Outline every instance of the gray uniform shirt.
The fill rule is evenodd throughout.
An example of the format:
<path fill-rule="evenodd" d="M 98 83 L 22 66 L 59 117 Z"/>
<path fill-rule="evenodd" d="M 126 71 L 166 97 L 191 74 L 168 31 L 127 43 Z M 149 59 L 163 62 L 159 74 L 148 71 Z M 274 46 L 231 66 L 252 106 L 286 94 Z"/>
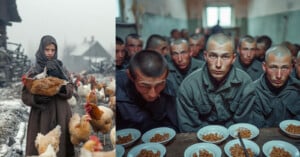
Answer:
<path fill-rule="evenodd" d="M 217 88 L 215 88 L 209 76 L 206 63 L 203 67 L 197 70 L 191 74 L 184 80 L 179 88 L 179 90 L 176 103 L 178 116 L 179 128 L 181 132 L 194 132 L 198 131 L 202 127 L 211 124 L 216 124 L 228 126 L 234 123 L 234 122 L 243 121 L 243 117 L 245 117 L 249 111 L 250 111 L 251 107 L 246 105 L 244 106 L 239 105 L 240 100 L 242 91 L 244 87 L 252 81 L 250 77 L 243 71 L 234 67 L 230 71 L 225 81 L 222 85 Z"/>
<path fill-rule="evenodd" d="M 186 73 L 184 74 L 181 73 L 175 66 L 172 61 L 169 64 L 169 73 L 167 79 L 168 80 L 172 83 L 173 87 L 173 89 L 178 89 L 181 83 L 184 79 L 187 76 L 194 71 L 203 66 L 204 62 L 193 58 L 191 58 L 191 62 L 190 67 Z"/>
<path fill-rule="evenodd" d="M 244 71 L 250 76 L 253 81 L 254 81 L 260 77 L 264 72 L 262 68 L 262 63 L 256 60 L 255 60 L 247 67 L 243 66 L 239 58 L 239 56 L 234 63 L 234 65 L 238 68 L 242 69 Z"/>
<path fill-rule="evenodd" d="M 277 94 L 274 94 L 268 87 L 266 82 L 265 75 L 264 75 L 254 82 L 248 85 L 245 89 L 245 99 L 250 99 L 248 105 L 253 105 L 253 110 L 250 122 L 254 124 L 258 127 L 277 127 L 281 121 L 288 119 L 296 119 L 300 120 L 300 82 L 292 77 L 289 78 L 287 83 L 283 89 Z"/>

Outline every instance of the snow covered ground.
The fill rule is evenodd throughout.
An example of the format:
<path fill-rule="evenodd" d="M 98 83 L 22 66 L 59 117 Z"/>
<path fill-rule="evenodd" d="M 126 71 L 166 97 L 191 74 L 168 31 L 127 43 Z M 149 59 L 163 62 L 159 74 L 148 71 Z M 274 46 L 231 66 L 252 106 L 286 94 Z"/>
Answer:
<path fill-rule="evenodd" d="M 21 96 L 22 84 L 20 83 L 15 83 L 8 87 L 4 88 L 0 88 L 0 157 L 21 157 L 25 156 L 26 132 L 27 123 L 30 110 L 30 107 L 26 106 L 21 100 Z M 85 100 L 83 100 L 75 106 L 71 106 L 73 112 L 76 112 L 81 114 L 84 113 L 83 107 Z M 104 76 L 100 74 L 95 76 L 99 82 L 109 82 L 113 76 L 102 77 Z M 106 145 L 104 145 L 104 150 L 113 150 L 110 140 L 106 140 Z M 99 137 L 102 142 L 103 140 L 103 135 L 100 134 Z M 106 102 L 100 104 L 107 106 Z M 80 147 L 76 148 L 78 155 L 79 148 Z M 109 139 L 109 135 L 105 137 Z"/>
<path fill-rule="evenodd" d="M 29 112 L 30 108 L 24 105 L 20 99 L 21 95 L 21 90 L 22 86 L 19 82 L 15 84 L 13 84 L 9 87 L 4 88 L 0 88 L 0 157 L 19 157 L 24 156 L 26 129 L 28 117 Z"/>

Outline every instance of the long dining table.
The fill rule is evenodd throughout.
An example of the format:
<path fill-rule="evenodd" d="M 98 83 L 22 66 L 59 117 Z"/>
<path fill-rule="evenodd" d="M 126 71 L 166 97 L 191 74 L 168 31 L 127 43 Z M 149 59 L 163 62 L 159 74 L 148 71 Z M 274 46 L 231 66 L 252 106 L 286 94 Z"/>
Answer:
<path fill-rule="evenodd" d="M 166 155 L 165 157 L 183 157 L 185 149 L 192 145 L 196 143 L 200 143 L 201 142 L 197 137 L 196 133 L 178 133 L 172 141 L 165 145 L 167 150 Z M 258 136 L 251 141 L 253 141 L 259 146 L 260 150 L 260 155 L 258 156 L 264 156 L 262 150 L 263 145 L 267 142 L 273 140 L 281 140 L 289 143 L 295 146 L 300 150 L 300 139 L 294 138 L 288 136 L 278 128 L 261 128 Z M 222 157 L 224 156 L 225 157 L 226 155 L 224 152 L 224 145 L 229 141 L 235 138 L 233 138 L 229 136 L 226 140 L 219 144 L 217 145 L 221 148 L 222 152 Z M 125 157 L 127 156 L 127 152 L 133 147 L 138 144 L 142 143 L 140 139 L 136 144 L 131 147 L 126 149 L 124 156 Z"/>

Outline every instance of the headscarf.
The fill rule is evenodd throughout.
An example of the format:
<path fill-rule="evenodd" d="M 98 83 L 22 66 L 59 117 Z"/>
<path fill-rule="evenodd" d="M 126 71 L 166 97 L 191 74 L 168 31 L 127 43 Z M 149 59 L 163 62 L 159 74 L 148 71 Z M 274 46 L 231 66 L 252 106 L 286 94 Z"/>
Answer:
<path fill-rule="evenodd" d="M 36 57 L 36 63 L 35 68 L 36 66 L 36 72 L 38 73 L 42 72 L 48 60 L 44 52 L 45 48 L 50 44 L 54 44 L 55 46 L 56 51 L 53 57 L 53 59 L 57 59 L 57 51 L 58 53 L 57 43 L 54 37 L 53 37 L 49 35 L 46 35 L 42 37 L 40 43 L 39 47 L 35 55 Z"/>
<path fill-rule="evenodd" d="M 53 44 L 55 45 L 55 49 L 56 51 L 52 59 L 50 59 L 54 61 L 57 63 L 58 71 L 57 70 L 48 72 L 47 73 L 53 76 L 62 76 L 58 78 L 67 80 L 69 79 L 67 75 L 65 74 L 69 73 L 63 67 L 63 63 L 59 60 L 57 58 L 57 51 L 58 53 L 57 43 L 54 37 L 53 37 L 49 35 L 46 35 L 41 38 L 41 39 L 39 47 L 35 55 L 36 57 L 36 62 L 35 66 L 31 68 L 27 74 L 30 77 L 32 77 L 39 73 L 43 72 L 44 68 L 49 60 L 48 59 L 45 54 L 45 49 L 48 45 Z"/>

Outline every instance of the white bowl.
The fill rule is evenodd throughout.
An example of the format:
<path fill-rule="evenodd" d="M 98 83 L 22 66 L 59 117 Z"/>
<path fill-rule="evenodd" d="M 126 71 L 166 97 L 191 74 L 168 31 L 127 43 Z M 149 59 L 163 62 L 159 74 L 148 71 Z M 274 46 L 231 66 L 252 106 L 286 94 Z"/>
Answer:
<path fill-rule="evenodd" d="M 160 128 L 155 128 L 148 131 L 144 133 L 142 137 L 142 141 L 145 143 L 150 142 L 150 139 L 156 135 L 154 134 L 158 134 L 162 135 L 166 133 L 169 134 L 169 138 L 165 140 L 158 142 L 154 142 L 157 143 L 166 144 L 175 137 L 176 133 L 174 129 L 167 127 L 158 127 Z"/>
<path fill-rule="evenodd" d="M 279 140 L 272 140 L 267 142 L 263 145 L 262 150 L 265 156 L 269 156 L 269 155 L 271 152 L 274 146 L 275 147 L 282 148 L 286 151 L 290 153 L 292 156 L 293 157 L 299 157 L 300 155 L 299 150 L 293 145 L 287 142 Z"/>
<path fill-rule="evenodd" d="M 123 157 L 123 156 L 125 152 L 125 151 L 124 147 L 120 145 L 116 145 L 116 157 Z"/>
<path fill-rule="evenodd" d="M 222 142 L 223 141 L 228 138 L 229 134 L 228 130 L 224 126 L 218 125 L 210 125 L 206 126 L 200 129 L 197 133 L 197 135 L 198 139 L 204 142 L 213 143 L 217 144 Z M 218 135 L 222 135 L 223 137 L 222 139 L 215 141 L 210 141 L 204 140 L 202 136 L 205 135 L 209 134 L 211 133 L 217 133 Z"/>
<path fill-rule="evenodd" d="M 250 150 L 256 155 L 254 156 L 259 156 L 260 152 L 259 146 L 254 142 L 250 140 L 244 139 L 242 139 L 244 144 L 247 150 L 247 148 L 248 148 L 252 149 Z M 239 144 L 241 147 L 241 144 L 239 140 L 240 139 L 236 139 L 232 140 L 226 143 L 224 147 L 224 151 L 227 156 L 231 157 L 230 148 L 236 144 Z"/>
<path fill-rule="evenodd" d="M 246 139 L 252 139 L 258 136 L 259 134 L 259 129 L 255 126 L 251 124 L 247 123 L 239 123 L 231 125 L 228 129 L 230 135 L 234 138 L 238 138 L 238 129 L 243 128 L 250 130 L 251 134 L 251 136 L 247 138 L 243 138 Z"/>
<path fill-rule="evenodd" d="M 150 150 L 154 152 L 155 153 L 157 153 L 157 151 L 160 151 L 160 157 L 164 157 L 166 153 L 166 149 L 163 144 L 157 143 L 145 143 L 138 145 L 134 147 L 128 152 L 127 157 L 135 157 L 139 154 L 142 149 Z"/>
<path fill-rule="evenodd" d="M 294 134 L 287 131 L 286 132 L 286 127 L 287 129 L 288 125 L 293 124 L 299 126 L 300 126 L 300 121 L 296 120 L 286 120 L 282 121 L 279 125 L 280 129 L 289 136 L 295 138 L 300 138 L 300 134 Z"/>
<path fill-rule="evenodd" d="M 141 132 L 139 130 L 131 128 L 126 128 L 128 129 L 117 130 L 116 134 L 117 138 L 119 136 L 123 137 L 121 136 L 128 136 L 130 133 L 132 137 L 132 140 L 126 143 L 120 144 L 121 145 L 126 148 L 129 147 L 140 138 L 141 134 Z"/>
<path fill-rule="evenodd" d="M 213 154 L 213 157 L 221 157 L 222 153 L 221 149 L 216 145 L 211 143 L 198 143 L 194 144 L 190 146 L 186 149 L 185 148 L 184 157 L 193 157 L 193 154 L 196 153 L 197 153 L 198 156 L 200 150 L 204 150 L 203 149 L 208 151 L 209 153 Z"/>

